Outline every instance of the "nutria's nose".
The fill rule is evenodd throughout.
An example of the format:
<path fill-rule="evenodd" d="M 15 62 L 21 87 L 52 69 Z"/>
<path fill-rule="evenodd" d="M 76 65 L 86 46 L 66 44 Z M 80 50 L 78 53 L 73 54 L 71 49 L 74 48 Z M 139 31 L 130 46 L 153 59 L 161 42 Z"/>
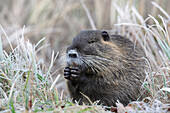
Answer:
<path fill-rule="evenodd" d="M 75 53 L 70 53 L 69 56 L 71 58 L 77 58 L 77 54 Z"/>
<path fill-rule="evenodd" d="M 69 58 L 78 58 L 78 54 L 75 50 L 71 50 L 67 52 L 69 53 L 68 54 Z"/>

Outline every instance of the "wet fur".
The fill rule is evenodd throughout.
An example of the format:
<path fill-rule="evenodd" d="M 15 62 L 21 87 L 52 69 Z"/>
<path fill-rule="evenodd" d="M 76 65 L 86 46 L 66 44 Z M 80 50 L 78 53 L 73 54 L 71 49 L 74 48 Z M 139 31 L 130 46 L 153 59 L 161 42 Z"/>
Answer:
<path fill-rule="evenodd" d="M 143 52 L 137 47 L 134 47 L 134 44 L 129 40 L 119 35 L 110 35 L 110 41 L 104 41 L 101 35 L 102 31 L 83 31 L 74 38 L 72 43 L 67 49 L 67 51 L 71 49 L 76 49 L 79 53 L 82 64 L 79 68 L 83 71 L 81 72 L 80 79 L 77 81 L 72 80 L 68 80 L 68 88 L 70 92 L 71 97 L 75 100 L 80 101 L 80 104 L 84 103 L 88 103 L 88 100 L 80 92 L 89 97 L 92 102 L 99 100 L 103 104 L 109 106 L 115 106 L 116 101 L 118 100 L 126 106 L 130 101 L 134 101 L 139 97 L 140 93 L 140 89 L 145 77 L 145 72 L 146 66 L 144 58 L 145 56 Z M 90 43 L 91 40 L 95 43 Z"/>

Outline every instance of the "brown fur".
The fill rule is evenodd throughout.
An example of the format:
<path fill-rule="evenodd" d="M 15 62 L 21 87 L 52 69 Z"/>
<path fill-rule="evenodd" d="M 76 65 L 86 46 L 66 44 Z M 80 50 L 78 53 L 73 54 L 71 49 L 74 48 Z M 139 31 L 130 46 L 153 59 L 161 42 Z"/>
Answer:
<path fill-rule="evenodd" d="M 125 105 L 126 105 L 131 101 L 137 100 L 140 94 L 140 90 L 145 77 L 145 71 L 147 66 L 146 66 L 144 57 L 145 57 L 144 53 L 137 47 L 134 47 L 134 44 L 129 40 L 119 35 L 110 35 L 110 41 L 104 41 L 102 35 L 102 31 L 96 31 L 90 30 L 88 31 L 81 31 L 79 35 L 74 38 L 72 43 L 67 49 L 67 51 L 72 49 L 76 50 L 80 56 L 83 63 L 82 65 L 78 66 L 81 70 L 80 78 L 78 81 L 70 80 L 67 81 L 71 97 L 75 100 L 86 103 L 88 103 L 87 98 L 83 96 L 80 92 L 89 97 L 92 102 L 99 100 L 103 104 L 109 106 L 115 106 L 115 104 L 118 100 Z M 94 42 L 89 44 L 92 40 Z"/>

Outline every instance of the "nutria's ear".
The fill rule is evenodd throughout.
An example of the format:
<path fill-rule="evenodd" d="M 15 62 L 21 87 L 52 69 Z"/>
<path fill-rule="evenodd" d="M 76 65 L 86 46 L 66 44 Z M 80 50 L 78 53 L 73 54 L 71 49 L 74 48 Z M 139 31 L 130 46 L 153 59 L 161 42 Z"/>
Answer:
<path fill-rule="evenodd" d="M 110 39 L 109 35 L 106 31 L 102 31 L 102 36 L 104 41 L 109 41 Z"/>

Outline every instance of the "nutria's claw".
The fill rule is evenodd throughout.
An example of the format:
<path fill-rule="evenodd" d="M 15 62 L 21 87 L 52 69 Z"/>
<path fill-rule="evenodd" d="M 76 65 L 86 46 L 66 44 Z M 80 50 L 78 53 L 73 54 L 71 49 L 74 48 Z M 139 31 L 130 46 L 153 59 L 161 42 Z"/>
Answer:
<path fill-rule="evenodd" d="M 65 67 L 64 72 L 64 78 L 66 79 L 70 79 L 70 75 L 71 77 L 70 72 L 70 68 L 69 67 Z"/>
<path fill-rule="evenodd" d="M 77 67 L 65 67 L 64 72 L 64 77 L 69 80 L 78 80 L 78 79 L 80 76 L 80 69 Z"/>

